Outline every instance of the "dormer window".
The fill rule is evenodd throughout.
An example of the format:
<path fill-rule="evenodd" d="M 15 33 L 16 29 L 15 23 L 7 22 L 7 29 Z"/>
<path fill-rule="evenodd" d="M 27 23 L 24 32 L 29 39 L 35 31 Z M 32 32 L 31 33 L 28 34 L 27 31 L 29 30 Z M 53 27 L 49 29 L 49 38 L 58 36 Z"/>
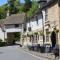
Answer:
<path fill-rule="evenodd" d="M 16 29 L 18 26 L 19 28 L 19 24 L 15 24 Z"/>

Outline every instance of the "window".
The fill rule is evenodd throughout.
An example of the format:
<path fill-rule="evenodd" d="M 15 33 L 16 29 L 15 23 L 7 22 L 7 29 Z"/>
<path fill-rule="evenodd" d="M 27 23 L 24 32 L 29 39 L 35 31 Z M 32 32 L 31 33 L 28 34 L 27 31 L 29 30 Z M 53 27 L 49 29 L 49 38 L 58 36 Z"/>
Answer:
<path fill-rule="evenodd" d="M 19 28 L 19 24 L 15 24 L 16 29 L 18 26 Z"/>
<path fill-rule="evenodd" d="M 24 28 L 24 32 L 26 32 L 26 28 Z"/>
<path fill-rule="evenodd" d="M 48 32 L 49 34 L 49 29 L 46 29 L 46 42 L 49 42 L 49 35 Z"/>
<path fill-rule="evenodd" d="M 36 21 L 38 26 L 38 16 L 36 16 Z"/>
<path fill-rule="evenodd" d="M 47 21 L 48 11 L 46 7 L 45 12 L 45 21 Z"/>
<path fill-rule="evenodd" d="M 28 31 L 31 31 L 31 27 L 28 27 Z"/>

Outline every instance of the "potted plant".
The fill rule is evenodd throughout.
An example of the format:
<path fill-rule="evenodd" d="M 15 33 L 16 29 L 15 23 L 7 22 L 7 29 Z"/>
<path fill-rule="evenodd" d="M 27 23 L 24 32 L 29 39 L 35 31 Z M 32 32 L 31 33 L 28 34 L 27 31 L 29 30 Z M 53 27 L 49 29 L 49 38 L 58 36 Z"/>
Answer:
<path fill-rule="evenodd" d="M 57 29 L 56 32 L 57 33 L 60 31 Z"/>
<path fill-rule="evenodd" d="M 37 32 L 33 33 L 37 35 L 39 33 Z"/>
<path fill-rule="evenodd" d="M 57 34 L 59 31 L 55 26 L 54 30 Z"/>
<path fill-rule="evenodd" d="M 47 33 L 47 35 L 51 33 L 49 30 Z"/>

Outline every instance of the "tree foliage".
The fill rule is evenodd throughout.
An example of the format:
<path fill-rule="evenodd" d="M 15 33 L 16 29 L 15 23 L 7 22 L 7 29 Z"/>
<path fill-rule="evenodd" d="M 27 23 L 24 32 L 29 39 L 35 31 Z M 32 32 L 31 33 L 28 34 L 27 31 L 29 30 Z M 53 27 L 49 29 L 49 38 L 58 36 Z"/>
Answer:
<path fill-rule="evenodd" d="M 19 0 L 8 0 L 8 4 L 9 10 L 11 14 L 15 14 L 19 12 L 20 6 Z"/>
<path fill-rule="evenodd" d="M 6 18 L 6 16 L 7 4 L 6 4 L 2 6 L 0 6 L 0 19 L 2 19 Z"/>
<path fill-rule="evenodd" d="M 36 11 L 38 10 L 38 5 L 36 1 L 34 0 L 32 0 L 32 5 L 30 9 L 27 13 L 28 18 L 29 17 L 32 16 L 35 12 Z"/>
<path fill-rule="evenodd" d="M 31 8 L 31 4 L 32 4 L 31 0 L 25 0 L 24 8 L 24 12 L 30 11 L 28 10 Z"/>
<path fill-rule="evenodd" d="M 6 14 L 9 9 L 9 13 L 12 14 L 14 14 L 22 12 L 25 12 L 27 14 L 25 15 L 29 17 L 33 15 L 33 12 L 34 14 L 37 9 L 38 9 L 38 5 L 36 1 L 34 0 L 30 1 L 32 0 L 25 0 L 25 3 L 21 5 L 19 0 L 8 0 L 8 3 L 3 5 L 3 6 L 0 7 L 0 19 L 2 19 L 6 17 Z"/>

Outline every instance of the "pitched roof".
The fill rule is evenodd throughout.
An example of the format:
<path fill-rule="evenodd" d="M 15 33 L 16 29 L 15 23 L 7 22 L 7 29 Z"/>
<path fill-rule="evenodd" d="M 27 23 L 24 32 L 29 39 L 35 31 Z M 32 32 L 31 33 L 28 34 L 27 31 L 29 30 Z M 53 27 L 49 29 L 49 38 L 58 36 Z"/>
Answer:
<path fill-rule="evenodd" d="M 33 16 L 36 14 L 38 14 L 42 13 L 42 9 L 46 9 L 46 7 L 50 7 L 52 4 L 52 6 L 56 3 L 57 3 L 58 0 L 51 0 L 45 4 L 35 12 Z M 40 3 L 41 3 L 41 2 L 40 1 Z"/>
<path fill-rule="evenodd" d="M 41 9 L 43 9 L 50 6 L 52 4 L 53 4 L 59 0 L 51 0 L 45 4 Z"/>
<path fill-rule="evenodd" d="M 20 24 L 24 23 L 25 17 L 25 13 L 20 13 L 22 14 L 14 14 L 10 16 L 9 16 L 5 19 L 4 20 L 4 24 Z"/>

